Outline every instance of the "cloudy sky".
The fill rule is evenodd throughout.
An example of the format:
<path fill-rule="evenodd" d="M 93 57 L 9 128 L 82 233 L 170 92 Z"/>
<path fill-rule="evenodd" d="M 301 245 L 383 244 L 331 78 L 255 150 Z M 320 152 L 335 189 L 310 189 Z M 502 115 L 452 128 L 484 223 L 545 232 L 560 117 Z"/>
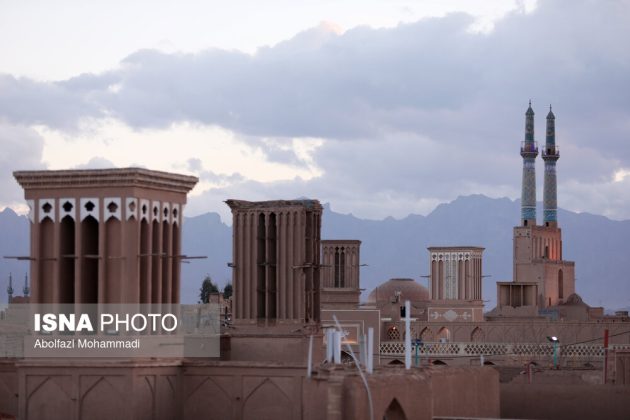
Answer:
<path fill-rule="evenodd" d="M 176 1 L 0 1 L 0 169 L 0 206 L 24 210 L 21 193 L 11 174 L 16 169 L 133 166 L 194 174 L 201 180 L 189 200 L 188 215 L 214 210 L 227 217 L 226 197 L 256 200 L 307 196 L 331 203 L 333 210 L 366 218 L 403 217 L 410 213 L 428 214 L 438 203 L 473 193 L 516 199 L 520 195 L 521 160 L 517 150 L 523 137 L 524 112 L 531 97 L 536 116 L 537 141 L 544 142 L 544 123 L 549 104 L 553 104 L 561 157 L 558 166 L 560 207 L 605 215 L 618 220 L 630 218 L 630 1 L 539 0 L 535 1 L 284 0 Z M 542 160 L 538 161 L 539 201 L 542 197 Z"/>

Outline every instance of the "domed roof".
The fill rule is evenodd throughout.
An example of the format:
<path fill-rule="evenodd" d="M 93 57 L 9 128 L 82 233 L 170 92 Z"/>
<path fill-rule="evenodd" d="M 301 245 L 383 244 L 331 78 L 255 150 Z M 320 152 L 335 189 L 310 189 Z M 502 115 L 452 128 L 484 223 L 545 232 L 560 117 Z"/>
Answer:
<path fill-rule="evenodd" d="M 576 294 L 578 293 L 573 293 L 567 298 L 563 305 L 580 306 L 588 307 L 588 306 L 583 300 L 580 295 Z"/>
<path fill-rule="evenodd" d="M 399 301 L 404 302 L 405 300 L 416 301 L 424 301 L 429 300 L 429 292 L 426 287 L 423 286 L 414 280 L 409 278 L 393 278 L 378 286 L 369 294 L 368 301 L 370 303 L 383 302 L 391 302 L 391 299 L 399 293 L 400 297 Z"/>

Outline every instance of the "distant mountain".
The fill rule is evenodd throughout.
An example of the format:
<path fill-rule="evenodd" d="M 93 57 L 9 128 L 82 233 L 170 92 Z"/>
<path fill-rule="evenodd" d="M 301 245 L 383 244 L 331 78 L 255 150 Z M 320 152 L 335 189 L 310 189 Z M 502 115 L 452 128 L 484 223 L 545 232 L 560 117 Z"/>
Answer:
<path fill-rule="evenodd" d="M 483 273 L 491 276 L 483 280 L 483 298 L 489 301 L 486 307 L 493 307 L 496 301 L 496 282 L 512 280 L 512 228 L 519 222 L 520 202 L 507 199 L 493 199 L 480 195 L 459 197 L 452 202 L 439 205 L 434 211 L 425 217 L 412 215 L 400 220 L 390 218 L 380 221 L 361 220 L 352 216 L 333 213 L 327 208 L 323 222 L 323 237 L 353 238 L 362 240 L 361 259 L 370 266 L 362 269 L 362 286 L 369 291 L 379 283 L 391 277 L 402 276 L 418 278 L 429 273 L 428 246 L 465 245 L 475 245 L 485 247 Z M 578 293 L 591 305 L 604 305 L 611 308 L 626 306 L 630 303 L 630 274 L 624 265 L 630 255 L 630 221 L 614 221 L 604 217 L 584 213 L 578 214 L 560 209 L 559 214 L 559 223 L 563 231 L 563 257 L 576 262 L 576 285 Z"/>
<path fill-rule="evenodd" d="M 488 301 L 487 308 L 493 307 L 496 299 L 495 282 L 512 280 L 512 227 L 519 222 L 520 202 L 506 199 L 493 199 L 480 195 L 458 197 L 450 203 L 441 204 L 428 216 L 410 215 L 403 219 L 365 220 L 331 211 L 330 206 L 325 204 L 322 228 L 322 239 L 358 239 L 362 241 L 361 260 L 369 266 L 361 268 L 361 284 L 365 291 L 363 297 L 377 285 L 393 277 L 412 277 L 426 285 L 426 279 L 420 277 L 429 273 L 427 246 L 472 245 L 485 247 L 483 273 L 491 276 L 483 280 L 483 297 Z M 559 223 L 563 230 L 564 258 L 576 262 L 577 291 L 589 304 L 611 308 L 627 307 L 630 303 L 630 272 L 625 268 L 630 252 L 630 221 L 614 221 L 601 216 L 559 210 Z M 183 235 L 183 253 L 192 256 L 207 256 L 207 259 L 192 259 L 182 267 L 182 302 L 196 302 L 201 281 L 207 273 L 222 287 L 232 275 L 226 263 L 232 261 L 231 228 L 222 222 L 217 214 L 209 213 L 185 219 Z M 0 213 L 0 252 L 4 255 L 25 255 L 28 251 L 28 224 L 26 218 L 18 216 L 9 209 Z M 0 266 L 0 301 L 6 302 L 6 284 L 8 272 L 12 271 L 20 286 L 27 263 L 4 260 Z"/>

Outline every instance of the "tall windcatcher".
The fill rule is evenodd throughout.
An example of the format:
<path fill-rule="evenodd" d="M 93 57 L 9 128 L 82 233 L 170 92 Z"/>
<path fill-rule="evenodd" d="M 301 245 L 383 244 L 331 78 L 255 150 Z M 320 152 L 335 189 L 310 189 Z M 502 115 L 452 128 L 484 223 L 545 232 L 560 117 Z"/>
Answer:
<path fill-rule="evenodd" d="M 542 155 L 545 167 L 544 178 L 544 194 L 543 198 L 544 212 L 543 210 L 545 226 L 557 227 L 557 190 L 556 163 L 560 156 L 558 148 L 555 143 L 555 117 L 550 107 L 547 117 L 546 124 L 546 143 Z"/>
<path fill-rule="evenodd" d="M 531 107 L 531 100 L 529 106 L 526 112 L 525 135 L 525 139 L 521 145 L 521 154 L 523 161 L 522 193 L 521 198 L 521 222 L 523 226 L 529 226 L 536 225 L 536 187 L 535 164 L 535 160 L 538 154 L 538 148 L 537 144 L 534 140 L 534 112 Z"/>

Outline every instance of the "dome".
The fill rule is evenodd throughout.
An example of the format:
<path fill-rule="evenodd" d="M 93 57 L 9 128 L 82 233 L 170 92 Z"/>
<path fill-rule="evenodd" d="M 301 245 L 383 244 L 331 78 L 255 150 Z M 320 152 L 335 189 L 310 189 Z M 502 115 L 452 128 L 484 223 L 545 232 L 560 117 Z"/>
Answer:
<path fill-rule="evenodd" d="M 564 305 L 578 306 L 584 306 L 588 307 L 588 305 L 587 304 L 583 302 L 583 300 L 580 295 L 576 294 L 578 293 L 574 293 L 569 296 L 568 297 L 565 302 Z"/>
<path fill-rule="evenodd" d="M 404 302 L 405 300 L 416 301 L 424 301 L 429 300 L 429 292 L 426 287 L 423 286 L 414 280 L 409 278 L 393 278 L 378 286 L 369 294 L 368 301 L 370 303 L 383 302 L 391 302 L 391 300 L 399 291 L 400 297 L 399 301 Z"/>

